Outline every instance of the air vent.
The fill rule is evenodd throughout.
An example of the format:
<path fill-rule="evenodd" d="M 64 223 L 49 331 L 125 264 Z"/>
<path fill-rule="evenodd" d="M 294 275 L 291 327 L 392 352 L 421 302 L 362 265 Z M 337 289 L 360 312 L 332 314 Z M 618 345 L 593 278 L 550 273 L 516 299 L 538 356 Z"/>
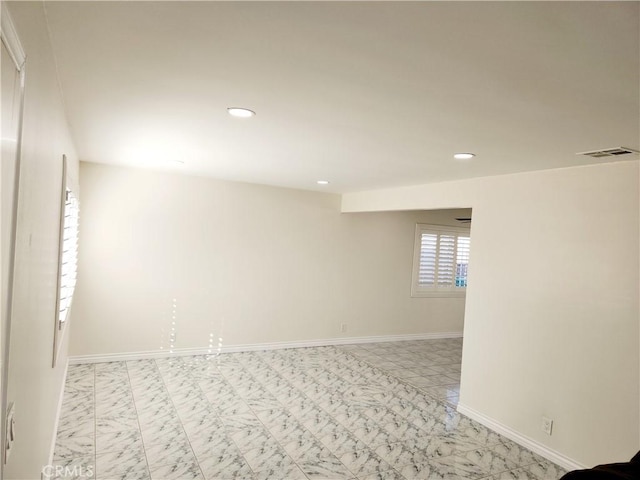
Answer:
<path fill-rule="evenodd" d="M 593 158 L 614 157 L 630 154 L 635 154 L 640 153 L 633 149 L 628 148 L 624 147 L 615 147 L 606 149 L 591 151 L 577 153 L 577 155 L 583 155 L 588 156 Z"/>
<path fill-rule="evenodd" d="M 471 223 L 471 218 L 469 217 L 464 217 L 462 218 L 456 218 L 457 221 L 461 223 Z"/>

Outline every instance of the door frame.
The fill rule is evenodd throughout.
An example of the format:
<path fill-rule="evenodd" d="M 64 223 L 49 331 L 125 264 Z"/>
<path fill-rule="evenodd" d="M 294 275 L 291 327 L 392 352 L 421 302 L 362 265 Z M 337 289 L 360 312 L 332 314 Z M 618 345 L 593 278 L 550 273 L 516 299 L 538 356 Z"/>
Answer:
<path fill-rule="evenodd" d="M 18 99 L 16 123 L 16 138 L 14 179 L 8 179 L 13 185 L 13 190 L 9 237 L 8 264 L 1 267 L 7 269 L 7 283 L 6 298 L 1 299 L 0 345 L 1 375 L 0 380 L 1 402 L 0 415 L 1 419 L 0 426 L 2 445 L 2 451 L 0 465 L 0 479 L 3 478 L 4 468 L 6 461 L 5 455 L 6 421 L 8 402 L 7 388 L 8 384 L 10 339 L 12 312 L 13 286 L 14 281 L 16 238 L 20 174 L 20 166 L 24 103 L 26 57 L 17 33 L 6 3 L 2 3 L 0 18 L 0 41 L 9 54 L 14 64 L 19 80 L 17 86 L 18 90 L 16 97 Z"/>

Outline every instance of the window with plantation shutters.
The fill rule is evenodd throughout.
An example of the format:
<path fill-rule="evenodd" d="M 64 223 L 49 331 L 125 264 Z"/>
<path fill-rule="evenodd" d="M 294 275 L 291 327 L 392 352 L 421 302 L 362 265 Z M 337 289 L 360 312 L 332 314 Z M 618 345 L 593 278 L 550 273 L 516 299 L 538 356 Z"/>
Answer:
<path fill-rule="evenodd" d="M 65 327 L 69 322 L 69 314 L 76 284 L 78 257 L 79 218 L 79 202 L 77 198 L 69 187 L 68 166 L 66 155 L 62 155 L 62 180 L 60 214 L 59 249 L 58 278 L 56 304 L 52 367 L 56 366 L 64 335 L 67 329 Z"/>
<path fill-rule="evenodd" d="M 78 243 L 78 233 L 79 205 L 77 199 L 71 190 L 67 189 L 65 191 L 64 215 L 62 229 L 62 247 L 59 282 L 58 329 L 62 327 L 67 318 L 76 284 Z"/>
<path fill-rule="evenodd" d="M 470 253 L 470 241 L 469 230 L 464 228 L 421 224 L 417 224 L 414 257 L 414 263 L 412 289 L 412 296 L 455 296 L 464 295 L 467 285 L 467 276 Z"/>

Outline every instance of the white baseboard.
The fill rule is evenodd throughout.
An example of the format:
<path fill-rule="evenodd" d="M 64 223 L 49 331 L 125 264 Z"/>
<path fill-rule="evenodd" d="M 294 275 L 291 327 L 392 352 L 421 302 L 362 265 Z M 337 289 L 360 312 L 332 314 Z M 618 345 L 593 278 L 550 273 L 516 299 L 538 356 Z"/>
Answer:
<path fill-rule="evenodd" d="M 197 355 L 266 350 L 323 346 L 389 342 L 395 341 L 422 340 L 452 338 L 459 338 L 463 336 L 462 332 L 444 332 L 440 333 L 412 334 L 380 336 L 354 337 L 348 337 L 313 340 L 233 345 L 211 348 L 177 348 L 169 350 L 160 350 L 106 354 L 70 356 L 68 360 L 68 364 L 98 363 L 118 361 Z"/>
<path fill-rule="evenodd" d="M 554 463 L 570 471 L 587 468 L 587 467 L 560 453 L 528 437 L 497 421 L 471 408 L 459 403 L 457 407 L 458 412 L 480 423 L 496 432 Z"/>

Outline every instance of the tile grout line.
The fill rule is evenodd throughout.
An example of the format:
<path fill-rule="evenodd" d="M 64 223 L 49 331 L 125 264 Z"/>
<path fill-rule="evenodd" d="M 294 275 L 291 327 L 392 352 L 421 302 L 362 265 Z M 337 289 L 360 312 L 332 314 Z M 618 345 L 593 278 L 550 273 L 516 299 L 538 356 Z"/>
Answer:
<path fill-rule="evenodd" d="M 344 351 L 356 359 L 365 363 L 369 366 L 377 369 L 388 375 L 392 376 L 402 383 L 407 384 L 425 394 L 435 399 L 441 403 L 448 403 L 452 405 L 454 403 L 444 400 L 444 401 L 427 391 L 427 387 L 422 387 L 410 382 L 408 378 L 396 377 L 387 367 L 381 367 L 371 363 L 365 358 L 360 358 L 355 354 L 348 350 L 342 350 Z M 406 369 L 392 360 L 388 362 L 398 365 L 398 369 Z M 379 358 L 386 361 L 383 356 L 377 353 L 373 353 Z M 412 378 L 421 378 L 428 377 L 427 375 L 420 375 Z M 438 387 L 445 386 L 447 385 L 435 385 L 431 387 Z M 459 382 L 457 382 L 458 386 Z"/>
<path fill-rule="evenodd" d="M 223 431 L 225 428 L 224 423 L 222 420 L 218 410 L 215 406 L 211 404 L 211 402 L 206 395 L 206 393 L 201 389 L 200 382 L 196 382 L 197 388 L 207 399 L 208 404 L 213 410 L 213 412 L 220 421 Z M 194 450 L 194 456 L 202 473 L 205 480 L 215 480 L 213 479 L 208 479 L 204 474 L 204 472 L 200 466 L 200 462 L 195 454 Z M 235 443 L 232 438 L 229 437 L 227 432 L 225 430 L 225 436 L 229 441 L 233 443 L 241 454 L 243 454 Z M 219 375 L 224 377 L 221 371 Z M 249 467 L 253 474 L 253 471 L 249 464 Z M 191 441 L 188 439 L 190 443 Z M 190 445 L 191 447 L 191 442 Z M 248 466 L 248 461 L 247 464 Z"/>
<path fill-rule="evenodd" d="M 390 373 L 384 368 L 375 366 L 368 361 L 364 359 L 359 358 L 355 355 L 348 351 L 344 352 L 355 360 L 361 361 L 367 365 L 375 370 L 379 370 L 384 374 L 392 377 L 400 383 L 404 384 L 423 394 L 427 395 L 436 403 L 445 408 L 450 408 L 449 402 L 443 402 L 438 398 L 434 397 L 421 389 L 407 382 L 400 378 L 395 376 Z M 442 458 L 453 456 L 460 456 L 460 452 L 441 457 Z M 490 478 L 494 475 L 491 474 L 487 477 L 479 477 L 483 479 L 486 478 Z M 421 430 L 421 428 L 411 423 L 411 425 Z M 472 462 L 473 463 L 480 468 L 484 468 L 482 467 Z M 486 448 L 479 445 L 477 446 L 481 448 Z M 380 355 L 376 354 L 378 356 L 382 358 Z M 401 475 L 401 472 L 397 472 Z M 400 443 L 405 443 L 401 441 Z"/>
<path fill-rule="evenodd" d="M 351 428 L 336 419 L 334 415 L 327 410 L 331 404 L 326 407 L 316 401 L 318 397 L 318 388 L 332 391 L 348 402 L 344 397 L 341 387 L 333 385 L 330 377 L 325 378 L 325 373 L 342 380 L 347 386 L 354 387 L 363 385 L 354 381 L 352 373 L 365 366 L 371 369 L 371 375 L 386 377 L 400 385 L 404 385 L 436 405 L 447 410 L 454 409 L 453 402 L 448 400 L 443 400 L 427 391 L 427 387 L 419 387 L 411 383 L 406 379 L 395 376 L 392 372 L 375 364 L 376 359 L 394 364 L 393 360 L 386 360 L 384 353 L 380 354 L 376 353 L 372 350 L 360 349 L 364 354 L 362 358 L 355 352 L 349 349 L 343 349 L 339 346 L 333 346 L 326 348 L 312 347 L 297 349 L 302 355 L 288 360 L 284 354 L 278 353 L 279 360 L 264 357 L 263 352 L 249 352 L 234 359 L 233 366 L 237 367 L 237 373 L 241 376 L 245 375 L 250 389 L 254 385 L 274 398 L 279 406 L 274 408 L 281 408 L 291 418 L 323 448 L 328 448 L 334 458 L 355 478 L 359 478 L 341 459 L 342 457 L 336 454 L 313 432 L 302 423 L 305 419 L 305 415 L 298 415 L 292 414 L 290 409 L 274 392 L 280 391 L 279 387 L 271 388 L 268 381 L 260 381 L 260 375 L 272 372 L 275 378 L 282 379 L 291 390 L 303 400 L 308 403 L 311 409 L 327 416 L 334 423 L 347 431 L 350 437 L 354 437 Z M 470 443 L 477 443 L 478 448 L 467 452 L 455 452 L 444 457 L 457 457 L 465 458 L 465 453 L 476 451 L 497 453 L 498 459 L 507 460 L 515 464 L 515 468 L 496 471 L 492 471 L 490 466 L 485 476 L 477 477 L 487 480 L 497 477 L 507 472 L 521 470 L 532 480 L 541 478 L 531 468 L 539 464 L 541 469 L 550 468 L 545 465 L 556 466 L 544 458 L 536 459 L 537 455 L 516 443 L 502 436 L 488 427 L 477 425 L 503 439 L 499 442 L 478 443 L 482 438 L 484 442 L 488 441 L 485 435 L 476 435 L 484 433 L 472 426 L 478 423 L 456 411 L 456 414 L 472 423 L 464 426 L 464 430 L 460 430 L 460 434 L 468 437 Z M 275 437 L 259 415 L 262 411 L 260 403 L 249 404 L 256 398 L 248 389 L 246 395 L 241 388 L 244 383 L 233 383 L 233 372 L 224 372 L 214 365 L 223 381 L 230 386 L 236 398 L 246 404 L 248 410 L 269 436 L 297 468 L 301 470 L 306 479 L 310 478 L 300 467 L 298 463 L 283 447 L 282 440 Z M 193 370 L 199 366 L 194 363 L 182 365 L 191 383 L 190 389 L 194 389 L 206 398 L 208 406 L 212 408 L 212 412 L 227 431 L 219 411 L 210 401 L 201 385 L 201 381 L 206 378 L 206 371 Z M 178 413 L 173 395 L 169 392 L 168 379 L 172 372 L 168 372 L 164 376 L 157 359 L 149 362 L 161 383 L 184 433 L 186 434 L 185 425 Z M 98 369 L 93 365 L 91 371 L 93 398 L 93 444 L 94 449 L 93 456 L 96 466 L 98 453 L 97 444 L 97 416 Z M 138 412 L 140 407 L 134 398 L 131 371 L 127 361 L 113 363 L 122 363 L 126 370 L 129 387 L 146 461 L 148 474 L 151 474 L 150 466 L 144 440 L 141 434 L 142 429 Z M 386 408 L 391 414 L 397 415 L 419 430 L 430 432 L 419 427 L 405 415 L 406 411 L 399 405 L 392 405 Z M 518 460 L 494 451 L 499 444 L 512 445 L 523 451 L 516 451 Z M 366 444 L 366 450 L 385 461 L 391 469 L 384 471 L 390 473 L 395 472 L 402 478 L 400 470 L 393 466 L 376 452 L 377 447 Z M 266 472 L 261 469 L 257 472 L 247 461 L 245 455 L 234 440 L 225 434 L 227 440 L 236 447 L 252 473 L 259 475 Z M 302 380 L 296 384 L 291 383 L 290 378 L 298 378 L 285 376 L 290 368 L 302 376 Z M 204 472 L 197 458 L 190 437 L 186 435 L 187 442 L 195 459 L 195 462 L 204 478 Z M 380 428 L 385 431 L 384 427 L 385 423 L 366 413 L 360 412 L 364 418 L 372 421 Z M 484 464 L 467 459 L 468 462 L 483 471 L 487 468 Z M 531 454 L 530 461 L 521 463 L 520 456 L 524 452 Z M 331 361 L 329 366 L 316 362 L 316 352 L 319 360 Z M 362 478 L 385 472 L 361 473 Z M 210 356 L 205 354 L 203 366 L 211 361 Z M 386 402 L 373 399 L 377 404 L 385 407 Z M 381 384 L 382 389 L 389 389 L 390 385 Z M 407 403 L 415 405 L 412 400 L 405 399 Z M 356 405 L 360 410 L 367 409 L 361 405 Z M 471 425 L 472 430 L 469 434 L 465 433 Z M 389 348 L 388 355 L 394 355 L 393 351 Z M 405 444 L 404 439 L 394 443 Z M 307 387 L 316 388 L 308 393 Z M 408 356 L 404 363 L 413 360 Z M 354 364 L 350 364 L 346 359 L 350 359 Z M 278 366 L 282 366 L 282 370 L 276 370 Z M 199 355 L 187 358 L 199 358 Z M 192 375 L 191 370 L 198 373 Z M 442 356 L 441 351 L 437 351 L 438 354 Z M 291 367 L 285 367 L 288 362 Z M 304 407 L 301 412 L 307 411 Z M 421 360 L 416 358 L 416 363 Z M 316 373 L 314 369 L 320 369 Z M 305 382 L 305 376 L 309 381 Z M 309 362 L 304 361 L 308 358 Z"/>
<path fill-rule="evenodd" d="M 162 383 L 177 417 L 192 454 L 196 465 L 202 476 L 203 480 L 208 480 L 205 475 L 199 460 L 191 443 L 191 440 L 184 426 L 182 419 L 181 419 L 170 391 L 163 375 L 157 363 L 157 359 L 154 359 L 153 361 Z M 199 385 L 196 387 L 199 389 Z"/>
<path fill-rule="evenodd" d="M 421 387 L 417 386 L 400 377 L 396 377 L 386 369 L 382 367 L 377 366 L 369 362 L 368 360 L 360 358 L 351 352 L 347 351 L 345 352 L 357 360 L 366 363 L 370 367 L 379 370 L 386 375 L 392 376 L 394 378 L 404 385 L 407 385 L 432 398 L 437 402 L 444 406 L 449 406 L 453 405 L 454 407 L 458 404 L 454 405 L 450 402 L 444 401 L 427 391 L 425 391 L 427 387 Z M 376 354 L 378 356 L 382 358 L 380 355 Z M 422 378 L 423 376 L 417 377 Z M 443 385 L 437 385 L 440 386 L 445 386 Z"/>
<path fill-rule="evenodd" d="M 385 472 L 393 471 L 399 475 L 402 476 L 400 472 L 388 462 L 380 457 L 375 451 L 377 448 L 370 447 L 367 443 L 367 449 L 390 466 L 390 470 L 385 470 Z M 345 355 L 346 352 L 332 345 L 333 350 L 343 355 L 348 356 L 350 355 Z M 370 417 L 369 417 L 364 413 L 365 417 L 367 417 L 371 420 L 375 422 L 380 428 L 386 432 L 386 430 L 374 420 Z M 324 410 L 326 414 L 333 418 L 331 414 L 325 410 Z M 338 362 L 344 365 L 344 361 L 343 363 L 339 359 Z M 347 366 L 345 367 L 349 370 L 353 370 Z M 348 428 L 342 424 L 343 428 Z M 373 472 L 376 473 L 384 473 L 382 472 Z M 382 407 L 382 403 L 378 402 Z M 353 359 L 353 356 L 349 357 Z M 351 385 L 355 385 L 352 382 Z M 349 431 L 349 432 L 351 436 L 351 432 Z M 367 365 L 372 366 L 368 364 L 368 362 Z"/>
<path fill-rule="evenodd" d="M 286 455 L 292 461 L 294 465 L 296 465 L 306 478 L 309 479 L 309 477 L 299 465 L 296 460 L 291 457 L 286 451 L 283 446 L 277 438 L 271 434 L 271 430 L 269 429 L 255 412 L 251 406 L 246 402 L 245 402 L 250 410 L 260 423 L 275 441 Z M 254 474 L 260 472 L 255 472 L 240 449 L 235 441 L 232 439 L 230 440 L 234 443 L 243 456 L 247 464 Z M 225 379 L 237 393 L 237 389 L 231 383 L 223 372 L 220 372 Z M 248 372 L 249 375 L 261 385 L 263 384 L 259 381 L 255 377 L 251 372 Z M 276 399 L 280 404 L 284 407 L 280 401 Z M 266 365 L 271 369 L 273 370 L 270 365 Z M 225 427 L 223 421 L 223 429 Z M 239 394 L 238 397 L 242 398 Z"/>
<path fill-rule="evenodd" d="M 340 463 L 345 469 L 353 475 L 353 478 L 357 478 L 353 471 L 347 467 L 335 453 L 328 448 L 324 442 L 313 432 L 308 429 L 303 423 L 299 422 L 298 417 L 290 413 L 289 409 L 279 400 L 275 398 L 285 409 L 290 416 L 294 417 L 303 429 L 307 432 L 321 445 L 329 451 Z M 289 386 L 299 392 L 313 405 L 318 409 L 333 419 L 333 416 L 331 415 L 306 394 L 305 392 L 298 387 L 291 384 L 285 377 L 285 380 Z M 298 461 L 293 459 L 287 452 L 288 457 L 289 456 L 308 479 L 310 478 L 298 464 Z M 276 373 L 283 378 L 274 368 L 262 359 L 261 360 L 268 368 Z M 269 432 L 270 430 L 256 414 L 257 419 L 265 426 L 265 427 Z M 286 453 L 286 451 L 278 439 L 276 440 Z M 263 385 L 258 379 L 257 382 Z M 313 347 L 305 347 L 308 348 L 315 348 Z"/>
<path fill-rule="evenodd" d="M 312 432 L 305 426 L 301 423 L 302 427 L 307 431 L 317 440 L 319 444 L 328 449 L 331 453 L 345 468 L 348 471 L 352 474 L 354 479 L 358 477 L 353 472 L 353 471 L 346 466 L 338 456 L 329 448 L 327 446 L 322 440 L 318 438 L 316 434 Z M 302 394 L 308 400 L 321 411 L 332 419 L 335 417 L 332 415 L 325 409 L 319 405 L 312 399 L 300 388 L 296 386 L 289 384 L 294 388 Z M 336 420 L 336 423 L 340 425 L 341 427 L 346 428 L 343 424 Z M 353 435 L 349 431 L 350 436 Z M 307 348 L 313 348 L 312 346 Z M 298 418 L 294 415 L 293 416 L 297 418 Z"/>
<path fill-rule="evenodd" d="M 355 480 L 358 476 L 342 462 L 338 456 L 331 451 L 322 440 L 318 438 L 316 434 L 309 430 L 304 424 L 300 422 L 297 416 L 290 413 L 289 408 L 276 398 L 278 402 L 300 425 L 303 429 L 311 435 L 322 447 L 327 449 L 350 474 L 351 474 Z M 268 363 L 261 359 L 264 364 L 287 382 L 290 387 L 294 389 L 310 403 L 316 408 L 333 420 L 334 416 L 332 415 L 319 405 L 312 399 L 299 387 L 292 384 Z M 270 430 L 259 417 L 252 408 L 248 405 L 256 417 L 268 432 L 270 432 Z M 287 453 L 289 457 L 303 473 L 308 479 L 309 477 L 293 458 Z M 286 452 L 280 441 L 274 437 L 274 439 L 282 449 Z M 246 371 L 255 381 L 256 377 L 250 371 Z M 340 427 L 347 428 L 339 422 L 336 421 Z M 258 380 L 256 380 L 260 385 L 264 385 Z M 348 435 L 352 436 L 351 431 Z M 315 347 L 306 347 L 310 349 Z M 390 466 L 392 470 L 394 468 Z"/>
<path fill-rule="evenodd" d="M 350 353 L 349 351 L 345 351 L 335 346 L 333 348 L 353 360 L 358 362 L 362 361 L 364 363 L 374 371 L 379 371 L 384 374 L 387 374 L 387 372 L 381 368 L 374 366 L 368 362 L 358 358 Z M 404 478 L 404 477 L 400 471 L 385 460 L 376 453 L 377 448 L 371 448 L 367 444 L 367 448 L 388 464 L 391 468 L 391 470 L 399 475 Z M 374 422 L 381 428 L 386 432 L 383 427 L 379 425 L 377 421 L 365 414 L 364 415 Z M 405 443 L 400 441 L 398 442 L 392 442 L 395 443 Z M 383 407 L 385 406 L 380 402 L 378 402 Z M 334 417 L 327 412 L 326 412 L 329 416 Z M 353 370 L 347 366 L 348 370 Z M 345 425 L 340 424 L 345 428 Z M 381 471 L 376 473 L 382 473 Z"/>
<path fill-rule="evenodd" d="M 390 375 L 402 383 L 407 384 L 406 380 L 399 377 L 396 377 L 384 369 L 385 368 L 375 366 L 365 359 L 362 359 L 348 350 L 342 350 L 346 353 L 358 361 L 362 361 L 371 367 L 381 370 L 385 374 Z M 427 392 L 424 392 L 423 389 L 409 383 L 409 386 L 431 397 L 435 401 L 445 408 L 451 406 L 451 402 L 441 400 L 437 397 L 433 396 Z M 515 469 L 505 469 L 507 470 L 500 471 L 481 478 L 486 479 L 492 478 L 493 476 L 514 470 Z M 529 466 L 534 465 L 536 461 L 530 463 L 520 464 L 515 468 L 524 470 Z M 497 444 L 495 445 L 478 445 L 480 450 L 492 450 Z M 455 412 L 471 421 L 473 420 L 458 412 Z M 499 435 L 498 433 L 484 426 L 483 427 L 496 434 Z M 385 360 L 382 356 L 376 353 L 375 355 Z M 512 442 L 520 448 L 524 448 L 514 442 Z M 474 462 L 473 463 L 479 467 L 484 468 L 481 466 Z M 451 455 L 459 455 L 459 453 L 455 453 Z M 505 440 L 511 441 L 510 440 L 505 438 Z"/>
<path fill-rule="evenodd" d="M 143 453 L 144 455 L 147 468 L 147 472 L 149 476 L 149 479 L 151 479 L 151 471 L 147 455 L 146 448 L 144 444 L 144 440 L 142 434 L 142 430 L 139 417 L 138 408 L 136 404 L 136 400 L 133 391 L 133 385 L 132 385 L 128 362 L 127 361 L 123 361 L 127 374 L 127 379 L 129 383 L 129 388 L 134 409 L 136 416 L 136 422 L 138 426 L 138 431 L 140 436 L 140 440 L 142 444 Z"/>
<path fill-rule="evenodd" d="M 302 427 L 307 431 L 317 440 L 319 444 L 328 449 L 331 453 L 345 468 L 348 471 L 353 475 L 353 478 L 357 478 L 357 475 L 342 462 L 340 458 L 330 450 L 322 440 L 318 438 L 316 434 L 312 432 L 305 426 L 301 423 Z M 288 383 L 305 397 L 311 403 L 319 410 L 329 417 L 333 420 L 335 420 L 333 415 L 331 414 L 325 409 L 319 405 L 312 399 L 302 390 L 298 387 L 291 385 L 288 381 Z M 336 420 L 336 423 L 347 430 L 350 436 L 354 435 L 343 424 Z M 367 449 L 371 451 L 375 454 L 375 451 L 373 450 L 367 445 Z M 337 349 L 333 349 L 333 351 L 339 352 L 341 351 Z M 390 469 L 395 471 L 391 465 L 388 465 L 392 468 Z M 297 421 L 297 416 L 293 415 L 296 419 Z M 269 364 L 269 368 L 274 369 L 270 366 Z M 307 348 L 313 348 L 312 346 Z"/>

